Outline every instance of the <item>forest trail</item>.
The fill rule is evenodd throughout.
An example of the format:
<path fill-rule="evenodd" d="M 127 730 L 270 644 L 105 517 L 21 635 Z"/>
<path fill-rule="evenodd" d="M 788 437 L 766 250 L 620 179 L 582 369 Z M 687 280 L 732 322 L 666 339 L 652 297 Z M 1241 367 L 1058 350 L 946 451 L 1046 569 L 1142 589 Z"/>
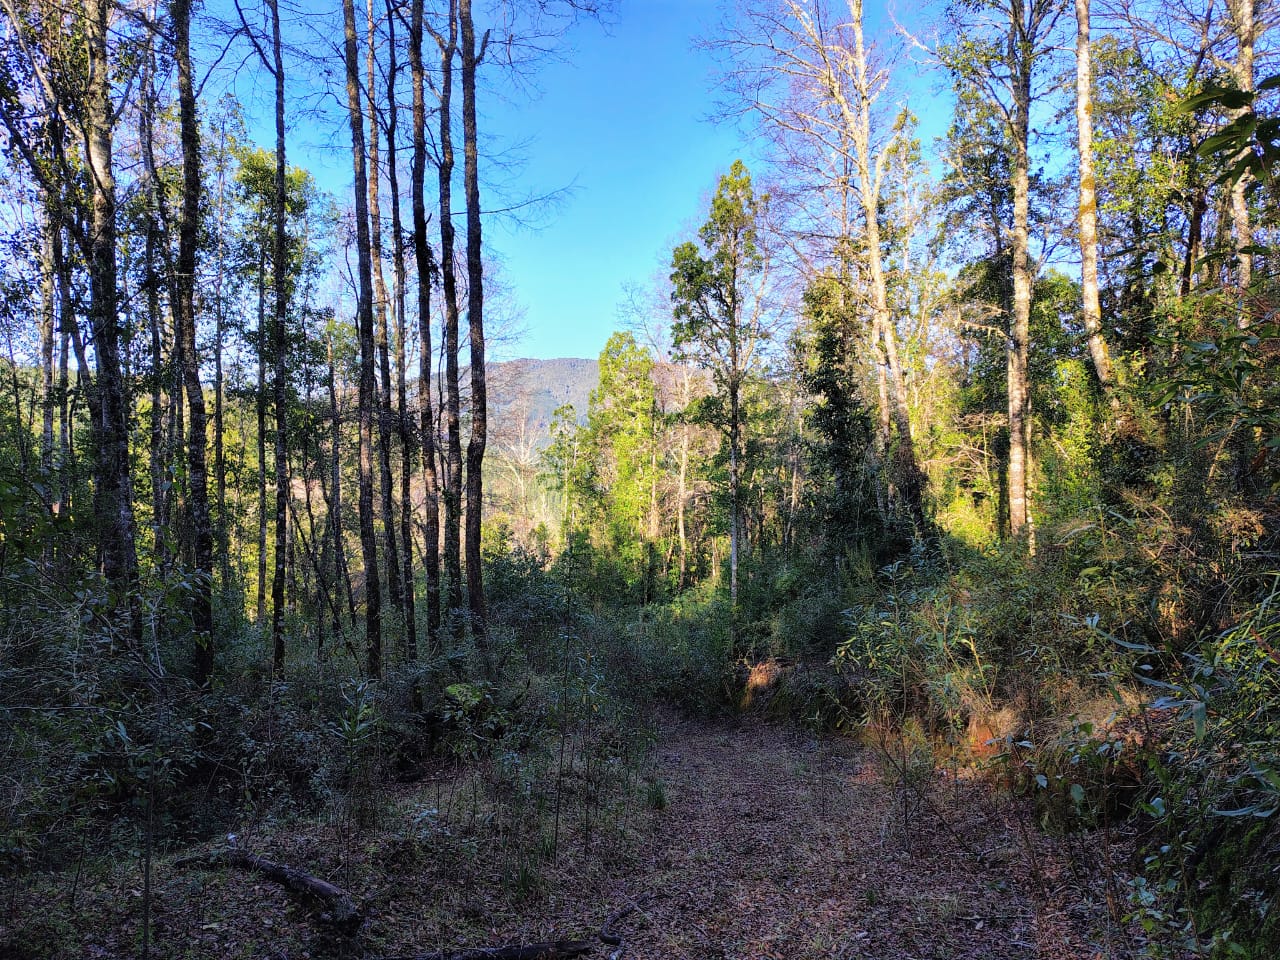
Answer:
<path fill-rule="evenodd" d="M 619 897 L 650 896 L 628 920 L 627 956 L 641 960 L 665 958 L 896 958 L 976 958 L 1080 957 L 1092 954 L 1061 911 L 1040 909 L 1010 805 L 993 808 L 988 788 L 978 783 L 950 780 L 929 785 L 929 803 L 891 787 L 873 753 L 842 739 L 816 738 L 796 730 L 750 720 L 728 723 L 667 719 L 658 748 L 660 771 L 669 788 L 669 807 L 654 824 L 643 853 L 644 873 L 618 891 Z M 1050 873 L 1044 851 L 1038 851 L 1042 869 Z"/>
<path fill-rule="evenodd" d="M 345 938 L 318 921 L 316 906 L 259 877 L 233 870 L 192 871 L 157 863 L 151 906 L 153 958 L 248 957 L 276 960 L 370 960 L 468 948 L 574 939 L 590 942 L 596 960 L 1013 960 L 1017 958 L 1084 958 L 1102 955 L 1089 931 L 1107 912 L 1081 890 L 1096 888 L 1099 837 L 1091 835 L 1072 858 L 1064 840 L 1049 840 L 1025 820 L 1029 812 L 980 781 L 919 764 L 911 771 L 918 787 L 903 791 L 897 765 L 846 737 L 823 737 L 753 718 L 695 720 L 664 711 L 653 718 L 653 743 L 644 780 L 632 781 L 624 811 L 599 820 L 584 844 L 579 807 L 565 806 L 558 858 L 523 841 L 507 846 L 495 835 L 493 807 L 474 806 L 472 789 L 493 771 L 489 760 L 397 788 L 387 796 L 378 825 L 352 829 L 330 815 L 248 825 L 239 842 L 276 863 L 294 864 L 349 889 L 367 918 L 358 936 Z M 128 858 L 97 869 L 33 877 L 0 914 L 0 956 L 6 954 L 5 925 L 21 918 L 16 957 L 98 960 L 138 954 L 143 883 L 138 861 Z M 602 924 L 624 939 L 622 950 L 601 941 Z M 71 913 L 43 909 L 50 902 L 74 904 Z M 429 813 L 431 836 L 412 832 Z M 78 943 L 78 950 L 54 948 L 55 938 Z"/>

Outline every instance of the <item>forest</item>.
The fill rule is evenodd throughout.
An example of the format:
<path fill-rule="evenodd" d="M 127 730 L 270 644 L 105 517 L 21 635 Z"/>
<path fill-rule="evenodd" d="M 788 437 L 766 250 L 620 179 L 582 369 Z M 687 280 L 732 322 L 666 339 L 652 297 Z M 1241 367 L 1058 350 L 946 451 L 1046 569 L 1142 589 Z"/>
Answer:
<path fill-rule="evenodd" d="M 1280 6 L 1263 0 L 941 0 L 909 10 L 851 0 L 252 0 L 0 0 L 0 957 L 460 960 L 551 958 L 1270 958 L 1280 955 L 1280 381 L 1274 244 L 1280 241 Z M 616 317 L 600 316 L 597 357 L 521 357 L 521 265 L 494 252 L 503 224 L 556 197 L 515 198 L 500 185 L 522 161 L 499 146 L 504 124 L 538 98 L 538 73 L 645 21 L 657 37 L 679 8 L 698 10 L 708 120 L 740 131 L 751 148 L 708 164 L 655 262 L 635 264 Z M 655 141 L 637 162 L 674 172 L 679 148 Z M 307 169 L 319 141 L 342 173 Z M 622 116 L 662 107 L 619 101 Z"/>

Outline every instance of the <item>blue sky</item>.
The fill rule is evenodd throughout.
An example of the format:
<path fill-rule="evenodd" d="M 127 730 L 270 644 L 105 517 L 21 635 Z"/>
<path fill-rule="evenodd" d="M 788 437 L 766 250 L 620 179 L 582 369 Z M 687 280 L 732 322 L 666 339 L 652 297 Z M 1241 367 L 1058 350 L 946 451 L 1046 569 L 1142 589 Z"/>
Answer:
<path fill-rule="evenodd" d="M 717 65 L 712 54 L 697 48 L 697 40 L 716 35 L 723 7 L 721 0 L 620 0 L 607 25 L 582 21 L 563 38 L 557 56 L 539 66 L 529 89 L 513 91 L 505 100 L 488 91 L 481 104 L 482 137 L 488 133 L 504 144 L 520 144 L 520 161 L 504 169 L 488 166 L 485 207 L 498 207 L 518 198 L 568 189 L 558 203 L 535 214 L 532 225 L 497 216 L 486 221 L 485 244 L 521 317 L 522 338 L 498 347 L 502 357 L 594 357 L 619 325 L 618 308 L 627 285 L 644 285 L 664 269 L 674 244 L 688 237 L 701 221 L 718 176 L 738 157 L 757 170 L 763 158 L 749 131 L 732 122 L 715 123 Z M 337 99 L 320 97 L 295 73 L 290 84 L 290 162 L 309 168 L 321 186 L 344 202 L 351 189 L 349 142 Z M 250 61 L 234 81 L 251 119 L 251 135 L 264 147 L 272 144 L 270 79 Z M 926 145 L 941 129 L 950 105 L 940 108 L 921 72 L 903 63 Z M 333 0 L 332 7 L 305 19 L 311 39 L 300 42 L 317 54 L 340 36 L 340 4 Z M 883 4 L 867 5 L 867 39 L 886 38 L 893 28 Z M 334 57 L 331 73 L 340 78 L 342 64 Z"/>
<path fill-rule="evenodd" d="M 717 20 L 716 4 L 707 0 L 633 0 L 622 3 L 616 21 L 606 29 L 587 23 L 576 28 L 564 61 L 546 66 L 540 76 L 541 94 L 534 102 L 501 118 L 512 135 L 534 137 L 522 180 L 534 190 L 574 184 L 570 198 L 536 231 L 496 222 L 489 234 L 519 301 L 524 303 L 526 336 L 519 352 L 532 356 L 595 356 L 618 324 L 616 309 L 626 283 L 644 283 L 669 260 L 671 247 L 698 218 L 718 176 L 740 155 L 750 165 L 757 158 L 733 124 L 713 124 L 706 119 L 713 108 L 714 64 L 710 55 L 694 48 L 695 40 L 710 33 Z"/>

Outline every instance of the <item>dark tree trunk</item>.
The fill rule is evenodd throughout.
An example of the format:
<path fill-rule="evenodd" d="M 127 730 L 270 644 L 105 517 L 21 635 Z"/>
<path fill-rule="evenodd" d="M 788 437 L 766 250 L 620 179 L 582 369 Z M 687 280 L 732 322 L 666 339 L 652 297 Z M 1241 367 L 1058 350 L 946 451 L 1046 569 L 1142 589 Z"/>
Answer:
<path fill-rule="evenodd" d="M 360 349 L 359 404 L 359 512 L 361 543 L 365 569 L 367 670 L 371 678 L 382 676 L 381 601 L 373 502 L 373 436 L 375 405 L 373 302 L 364 124 L 360 95 L 358 49 L 353 0 L 343 0 L 346 80 L 351 131 L 358 262 L 358 325 Z"/>
<path fill-rule="evenodd" d="M 426 212 L 424 183 L 427 156 L 425 130 L 426 122 L 424 67 L 422 54 L 423 36 L 423 0 L 413 0 L 410 51 L 413 94 L 413 152 L 411 174 L 414 252 L 418 281 L 418 314 L 420 345 L 419 394 L 419 423 L 421 436 L 425 507 L 425 534 L 424 555 L 427 596 L 427 643 L 430 650 L 437 650 L 440 623 L 439 482 L 437 469 L 435 421 L 432 402 L 432 348 L 430 306 L 432 271 L 431 253 L 427 237 L 428 218 Z"/>
<path fill-rule="evenodd" d="M 218 218 L 217 229 L 218 239 L 217 272 L 214 290 L 215 305 L 214 376 L 214 472 L 218 514 L 216 527 L 222 590 L 226 590 L 231 582 L 230 543 L 227 502 L 225 448 L 223 347 L 226 308 L 223 297 L 225 263 L 226 203 L 226 135 L 225 126 L 220 130 L 218 190 Z"/>
<path fill-rule="evenodd" d="M 395 27 L 396 17 L 392 0 L 387 0 L 386 8 L 388 28 L 387 115 L 387 165 L 391 202 L 395 324 L 396 428 L 401 450 L 400 491 L 400 544 L 405 661 L 411 663 L 417 660 L 415 585 L 413 572 L 412 495 L 411 482 L 414 454 L 412 435 L 408 420 L 406 382 L 406 279 L 405 246 L 401 216 L 397 158 L 398 109 L 396 105 L 396 79 L 399 71 Z"/>
<path fill-rule="evenodd" d="M 464 136 L 464 182 L 467 224 L 468 317 L 469 321 L 471 395 L 471 431 L 467 449 L 466 510 L 466 562 L 469 606 L 472 630 L 486 667 L 490 667 L 487 646 L 487 616 L 481 554 L 481 537 L 483 506 L 483 479 L 482 468 L 487 442 L 487 406 L 483 312 L 484 303 L 480 196 L 479 192 L 476 102 L 476 71 L 484 56 L 488 38 L 487 32 L 478 50 L 470 0 L 460 0 L 459 7 L 462 43 L 463 130 Z"/>
<path fill-rule="evenodd" d="M 373 0 L 367 0 L 366 89 L 369 125 L 368 183 L 370 227 L 370 253 L 375 307 L 377 351 L 380 377 L 378 396 L 378 447 L 383 535 L 387 560 L 387 584 L 391 606 L 403 616 L 403 595 L 396 537 L 396 517 L 393 500 L 393 483 L 391 461 L 391 381 L 388 339 L 388 299 L 383 269 L 380 193 L 380 134 L 376 94 L 376 61 L 375 54 L 376 32 Z"/>
<path fill-rule="evenodd" d="M 278 0 L 267 0 L 272 20 L 272 72 L 275 84 L 275 118 L 276 140 L 273 209 L 273 305 L 272 344 L 274 368 L 273 385 L 275 424 L 274 465 L 276 490 L 274 566 L 272 584 L 272 614 L 271 631 L 274 669 L 278 671 L 284 666 L 285 652 L 282 619 L 284 610 L 288 533 L 288 515 L 289 491 L 287 446 L 288 432 L 286 343 L 286 323 L 289 295 L 289 271 L 286 226 L 286 202 L 285 85 Z"/>
<path fill-rule="evenodd" d="M 450 0 L 446 38 L 434 33 L 441 55 L 439 126 L 440 163 L 438 181 L 441 246 L 440 266 L 444 301 L 444 331 L 446 414 L 446 447 L 444 459 L 444 571 L 447 593 L 446 604 L 456 640 L 460 638 L 462 597 L 461 584 L 461 538 L 462 474 L 458 354 L 459 348 L 459 308 L 455 256 L 455 232 L 452 207 L 452 184 L 454 161 L 452 130 L 452 112 L 453 65 L 457 50 L 458 17 L 456 0 Z"/>
<path fill-rule="evenodd" d="M 188 474 L 188 521 L 192 528 L 195 577 L 191 603 L 196 676 L 202 685 L 212 676 L 214 655 L 212 617 L 213 536 L 208 497 L 206 408 L 197 355 L 194 295 L 201 198 L 200 136 L 190 54 L 190 0 L 174 0 L 171 9 L 178 76 L 183 175 L 182 211 L 179 226 L 175 296 L 173 304 L 177 333 L 181 346 L 184 385 L 189 407 L 187 452 Z"/>
<path fill-rule="evenodd" d="M 356 613 L 344 543 L 341 473 L 341 419 L 337 400 L 336 381 L 332 336 L 327 341 L 329 402 L 330 406 L 332 483 L 327 498 L 329 514 L 329 525 L 333 541 L 335 572 L 339 590 L 346 600 L 349 618 L 354 625 Z M 336 636 L 341 630 L 339 616 L 335 610 L 334 632 Z"/>
<path fill-rule="evenodd" d="M 122 367 L 117 295 L 116 232 L 116 186 L 113 167 L 113 113 L 110 101 L 110 62 L 108 54 L 108 33 L 112 0 L 86 0 L 85 26 L 88 73 L 86 89 L 85 150 L 91 194 L 92 215 L 87 254 L 90 279 L 90 321 L 95 348 L 97 401 L 92 430 L 95 459 L 95 518 L 104 575 L 114 595 L 114 604 L 126 606 L 129 641 L 137 648 L 142 644 L 143 628 L 140 599 L 137 592 L 138 574 L 129 447 L 129 401 Z"/>

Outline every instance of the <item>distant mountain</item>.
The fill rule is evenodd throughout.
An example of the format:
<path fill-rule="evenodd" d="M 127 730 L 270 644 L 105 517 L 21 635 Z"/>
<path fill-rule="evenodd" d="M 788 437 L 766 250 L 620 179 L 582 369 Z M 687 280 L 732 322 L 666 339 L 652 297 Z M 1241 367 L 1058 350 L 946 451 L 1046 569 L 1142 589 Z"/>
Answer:
<path fill-rule="evenodd" d="M 599 381 L 599 365 L 595 359 L 558 358 L 548 360 L 524 359 L 488 364 L 488 377 L 490 409 L 494 432 L 511 443 L 542 449 L 549 441 L 549 432 L 555 410 L 566 404 L 573 404 L 580 420 L 585 416 L 590 394 Z"/>

